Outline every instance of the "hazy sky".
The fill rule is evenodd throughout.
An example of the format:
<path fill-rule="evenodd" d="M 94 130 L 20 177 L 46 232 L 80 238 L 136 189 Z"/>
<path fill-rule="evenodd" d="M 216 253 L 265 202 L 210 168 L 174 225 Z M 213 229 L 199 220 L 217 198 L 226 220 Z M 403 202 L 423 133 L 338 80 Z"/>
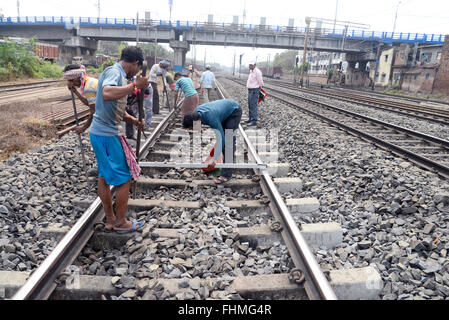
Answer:
<path fill-rule="evenodd" d="M 287 26 L 289 18 L 295 18 L 295 26 L 305 26 L 304 18 L 307 16 L 334 20 L 337 0 L 278 0 L 274 1 L 264 0 L 228 0 L 224 1 L 210 0 L 173 0 L 172 20 L 197 21 L 207 21 L 207 14 L 214 14 L 214 22 L 232 22 L 233 15 L 238 15 L 241 23 L 244 9 L 246 8 L 246 23 L 259 24 L 261 17 L 266 17 L 267 24 Z M 369 25 L 369 30 L 392 32 L 397 8 L 398 12 L 396 26 L 396 32 L 407 32 L 449 34 L 449 0 L 375 0 L 338 0 L 337 20 L 361 23 Z M 97 0 L 40 0 L 20 0 L 20 16 L 71 16 L 98 17 Z M 168 0 L 135 0 L 131 1 L 115 0 L 100 0 L 100 13 L 101 17 L 122 18 L 135 18 L 137 11 L 143 19 L 145 11 L 150 11 L 153 19 L 159 19 L 168 20 L 170 13 Z M 265 49 L 256 49 L 235 47 L 207 46 L 206 61 L 211 62 L 215 61 L 225 65 L 232 65 L 234 50 L 237 56 L 244 52 L 243 63 L 246 64 L 251 60 L 265 61 L 270 53 L 272 59 L 275 53 L 283 50 Z M 17 0 L 0 0 L 0 12 L 7 16 L 17 16 Z M 203 62 L 205 46 L 197 46 L 196 58 Z M 187 56 L 193 57 L 192 49 Z"/>

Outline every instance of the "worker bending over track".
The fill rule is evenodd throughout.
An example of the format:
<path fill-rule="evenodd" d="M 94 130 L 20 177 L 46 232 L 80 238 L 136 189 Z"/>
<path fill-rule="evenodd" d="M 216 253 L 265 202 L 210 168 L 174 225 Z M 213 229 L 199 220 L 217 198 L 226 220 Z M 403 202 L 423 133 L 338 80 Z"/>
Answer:
<path fill-rule="evenodd" d="M 201 126 L 201 124 L 209 125 L 214 130 L 217 140 L 216 146 L 213 157 L 208 163 L 208 168 L 210 169 L 214 168 L 218 159 L 222 153 L 225 155 L 225 163 L 234 163 L 235 147 L 236 139 L 234 132 L 239 126 L 242 115 L 242 110 L 236 101 L 229 99 L 223 99 L 203 104 L 197 107 L 193 112 L 189 112 L 185 114 L 182 124 L 184 128 L 192 128 L 195 121 L 199 121 L 195 124 Z M 232 157 L 230 156 L 231 152 L 225 152 L 225 130 L 232 130 L 233 141 L 232 146 Z M 213 181 L 217 184 L 221 184 L 226 182 L 232 177 L 232 169 L 224 168 L 220 177 Z"/>

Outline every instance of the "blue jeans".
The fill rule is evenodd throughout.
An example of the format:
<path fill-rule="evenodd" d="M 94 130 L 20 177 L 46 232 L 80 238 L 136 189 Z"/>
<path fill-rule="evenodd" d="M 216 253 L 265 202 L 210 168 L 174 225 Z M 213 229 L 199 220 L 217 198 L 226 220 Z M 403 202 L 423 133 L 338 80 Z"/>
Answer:
<path fill-rule="evenodd" d="M 258 110 L 259 88 L 254 88 L 256 89 L 248 89 L 248 100 L 249 116 L 249 120 L 252 122 L 257 122 L 258 114 Z"/>

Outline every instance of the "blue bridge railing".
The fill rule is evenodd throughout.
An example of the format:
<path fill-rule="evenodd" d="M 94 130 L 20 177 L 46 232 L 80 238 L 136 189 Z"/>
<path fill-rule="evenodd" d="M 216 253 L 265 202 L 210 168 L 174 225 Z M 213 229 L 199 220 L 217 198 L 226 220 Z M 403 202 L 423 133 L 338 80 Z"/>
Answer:
<path fill-rule="evenodd" d="M 360 30 L 346 30 L 328 29 L 323 28 L 317 29 L 310 28 L 310 32 L 314 35 L 322 36 L 332 38 L 341 38 L 370 41 L 382 41 L 386 43 L 399 42 L 436 44 L 442 44 L 444 41 L 444 34 L 438 34 L 407 33 L 399 32 L 396 33 Z M 116 18 L 76 17 L 48 16 L 38 16 L 30 17 L 0 17 L 0 26 L 11 25 L 62 25 L 66 28 L 71 28 L 74 26 L 94 26 L 125 27 L 136 28 L 136 19 Z M 294 27 L 244 24 L 220 23 L 194 22 L 190 21 L 144 20 L 139 20 L 139 25 L 144 25 L 159 28 L 187 30 L 195 28 L 200 31 L 203 29 L 221 29 L 250 32 L 294 33 L 306 33 L 306 27 Z"/>

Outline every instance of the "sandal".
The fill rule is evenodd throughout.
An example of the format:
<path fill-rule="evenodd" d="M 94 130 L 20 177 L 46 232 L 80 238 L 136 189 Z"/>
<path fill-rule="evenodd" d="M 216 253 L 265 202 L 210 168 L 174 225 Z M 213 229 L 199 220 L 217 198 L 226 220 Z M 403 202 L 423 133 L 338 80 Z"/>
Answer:
<path fill-rule="evenodd" d="M 225 183 L 229 181 L 229 179 L 223 176 L 221 176 L 216 179 L 214 179 L 215 184 L 221 184 Z"/>
<path fill-rule="evenodd" d="M 145 222 L 143 221 L 138 221 L 134 220 L 133 219 L 131 228 L 127 230 L 120 230 L 112 229 L 116 232 L 120 234 L 130 233 L 135 231 L 139 229 L 143 226 Z"/>
<path fill-rule="evenodd" d="M 97 222 L 99 223 L 95 223 L 93 227 L 94 229 L 94 231 L 99 232 L 109 233 L 113 231 L 113 228 L 107 228 L 105 223 L 101 222 Z"/>

